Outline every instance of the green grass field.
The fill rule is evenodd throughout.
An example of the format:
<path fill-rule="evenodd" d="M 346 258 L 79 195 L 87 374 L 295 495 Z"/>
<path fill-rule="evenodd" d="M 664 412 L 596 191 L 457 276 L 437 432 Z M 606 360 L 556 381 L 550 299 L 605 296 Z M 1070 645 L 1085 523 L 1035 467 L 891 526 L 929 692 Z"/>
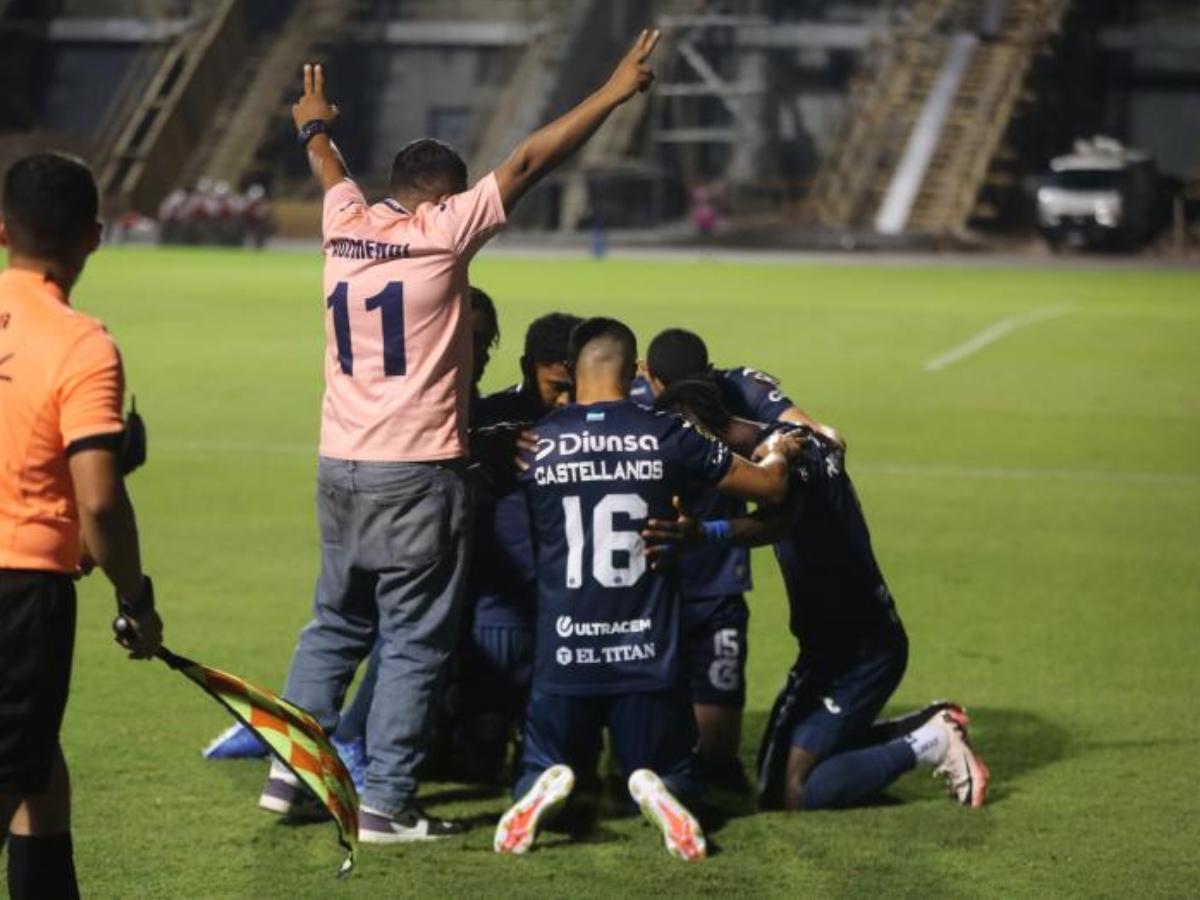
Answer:
<path fill-rule="evenodd" d="M 228 720 L 217 706 L 164 665 L 129 663 L 110 641 L 111 591 L 99 576 L 83 584 L 72 698 L 62 735 L 73 773 L 77 864 L 85 897 L 176 897 L 708 895 L 921 896 L 1179 896 L 1194 893 L 1200 876 L 1200 796 L 1194 771 L 1200 744 L 1200 400 L 1200 272 L 826 266 L 708 262 L 486 258 L 472 272 L 499 304 L 504 338 L 484 387 L 514 382 L 524 326 L 551 309 L 623 317 L 647 340 L 663 325 L 685 325 L 705 335 L 717 363 L 750 364 L 778 375 L 801 406 L 842 429 L 879 556 L 913 643 L 909 671 L 890 708 L 899 711 L 947 695 L 968 705 L 994 779 L 990 806 L 975 812 L 958 808 L 928 777 L 912 774 L 893 786 L 894 803 L 851 812 L 735 817 L 711 836 L 719 852 L 701 866 L 674 862 L 640 819 L 609 819 L 577 844 L 553 834 L 527 859 L 492 855 L 492 826 L 507 798 L 429 784 L 427 804 L 476 823 L 468 835 L 433 846 L 364 849 L 352 878 L 333 880 L 341 856 L 331 825 L 287 827 L 254 807 L 264 764 L 204 762 L 197 752 Z M 148 570 L 155 576 L 170 648 L 269 686 L 280 687 L 298 630 L 307 619 L 317 560 L 313 494 L 323 338 L 319 255 L 105 250 L 92 262 L 76 295 L 77 305 L 104 318 L 123 347 L 130 386 L 151 429 L 151 461 L 132 481 Z M 770 553 L 756 556 L 745 756 L 750 759 L 768 706 L 795 654 Z M 922 367 L 997 321 L 1045 309 L 1062 314 L 1030 324 L 936 372 Z"/>

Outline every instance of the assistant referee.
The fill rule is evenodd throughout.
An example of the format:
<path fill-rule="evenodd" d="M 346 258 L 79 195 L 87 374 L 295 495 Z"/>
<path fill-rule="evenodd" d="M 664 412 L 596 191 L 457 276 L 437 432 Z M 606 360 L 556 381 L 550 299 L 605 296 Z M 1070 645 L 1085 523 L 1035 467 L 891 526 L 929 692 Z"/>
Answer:
<path fill-rule="evenodd" d="M 13 899 L 78 897 L 70 832 L 70 787 L 58 736 L 69 688 L 76 615 L 75 577 L 86 557 L 101 567 L 116 589 L 118 607 L 134 629 L 124 642 L 132 658 L 150 659 L 161 645 L 162 623 L 154 609 L 152 585 L 142 571 L 134 513 L 123 485 L 121 462 L 125 425 L 122 415 L 123 375 L 119 350 L 100 322 L 70 308 L 69 294 L 100 239 L 97 189 L 90 170 L 81 160 L 48 152 L 20 159 L 6 172 L 0 204 L 0 244 L 8 248 L 8 266 L 0 275 L 0 848 L 8 841 L 8 890 Z"/>

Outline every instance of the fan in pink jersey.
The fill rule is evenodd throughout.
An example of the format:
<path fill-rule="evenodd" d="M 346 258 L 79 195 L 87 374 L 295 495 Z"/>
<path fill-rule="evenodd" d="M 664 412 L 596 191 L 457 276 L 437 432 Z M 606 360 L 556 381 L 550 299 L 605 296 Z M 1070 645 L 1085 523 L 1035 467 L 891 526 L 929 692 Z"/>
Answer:
<path fill-rule="evenodd" d="M 298 138 L 323 189 L 325 373 L 317 499 L 322 555 L 311 621 L 299 635 L 283 696 L 309 711 L 328 733 L 338 726 L 340 704 L 360 662 L 377 646 L 376 686 L 357 754 L 366 760 L 358 825 L 361 842 L 396 843 L 444 837 L 461 830 L 458 824 L 424 814 L 415 800 L 430 711 L 457 637 L 469 556 L 471 501 L 465 473 L 466 433 L 474 364 L 468 270 L 472 257 L 504 224 L 513 207 L 531 186 L 576 151 L 617 107 L 650 86 L 654 76 L 646 62 L 659 38 L 657 32 L 643 32 L 603 86 L 565 115 L 531 135 L 501 165 L 468 188 L 466 164 L 452 147 L 433 139 L 416 140 L 395 154 L 388 197 L 371 204 L 352 180 L 330 134 L 338 110 L 325 99 L 322 67 L 304 66 L 304 94 L 293 108 Z M 311 801 L 285 766 L 273 765 L 259 802 L 264 809 L 294 817 L 310 814 Z"/>

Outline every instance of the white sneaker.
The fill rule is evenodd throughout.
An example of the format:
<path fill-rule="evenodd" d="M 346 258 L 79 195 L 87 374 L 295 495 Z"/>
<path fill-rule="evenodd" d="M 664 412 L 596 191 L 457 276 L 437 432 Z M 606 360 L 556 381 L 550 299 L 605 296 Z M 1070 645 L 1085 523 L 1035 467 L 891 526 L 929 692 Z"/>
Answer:
<path fill-rule="evenodd" d="M 935 720 L 945 729 L 947 738 L 945 753 L 941 762 L 933 771 L 933 775 L 944 779 L 951 792 L 962 805 L 979 809 L 985 802 L 990 775 L 982 759 L 969 743 L 966 714 L 956 709 L 948 709 L 939 714 Z"/>
<path fill-rule="evenodd" d="M 574 788 L 575 778 L 573 771 L 569 766 L 560 764 L 551 767 L 543 772 L 528 791 L 500 819 L 494 836 L 494 851 L 503 854 L 524 854 L 530 849 L 536 837 L 539 826 L 544 817 L 562 806 Z"/>
<path fill-rule="evenodd" d="M 670 792 L 657 774 L 648 769 L 639 769 L 629 777 L 628 786 L 631 795 L 640 808 L 644 816 L 662 832 L 667 850 L 673 856 L 688 861 L 704 859 L 706 855 L 706 841 L 699 823 L 689 810 Z"/>
<path fill-rule="evenodd" d="M 293 773 L 277 761 L 273 761 L 267 781 L 259 797 L 258 806 L 263 809 L 294 821 L 319 821 L 332 817 L 327 808 Z"/>
<path fill-rule="evenodd" d="M 463 833 L 465 828 L 462 822 L 442 819 L 428 815 L 418 806 L 414 804 L 396 814 L 390 815 L 366 805 L 360 806 L 358 818 L 358 837 L 360 842 L 374 844 L 393 844 L 437 840 Z"/>

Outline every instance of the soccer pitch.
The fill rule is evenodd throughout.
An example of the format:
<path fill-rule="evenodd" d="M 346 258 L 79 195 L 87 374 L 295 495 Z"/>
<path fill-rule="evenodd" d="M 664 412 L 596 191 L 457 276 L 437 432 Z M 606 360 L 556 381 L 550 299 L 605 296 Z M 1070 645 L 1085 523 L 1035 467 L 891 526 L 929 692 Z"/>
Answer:
<path fill-rule="evenodd" d="M 515 382 L 524 327 L 536 315 L 556 309 L 624 318 L 646 343 L 661 326 L 682 325 L 703 334 L 718 365 L 751 365 L 777 375 L 800 406 L 842 430 L 877 551 L 912 642 L 909 671 L 890 709 L 901 711 L 947 695 L 971 709 L 975 739 L 993 774 L 990 804 L 978 812 L 957 807 L 927 775 L 906 775 L 881 806 L 857 811 L 735 817 L 711 831 L 712 859 L 690 867 L 666 856 L 657 834 L 637 818 L 606 817 L 578 841 L 550 832 L 526 859 L 492 854 L 492 828 L 508 798 L 456 785 L 427 785 L 424 800 L 433 810 L 471 820 L 470 833 L 435 845 L 362 848 L 356 873 L 342 883 L 332 877 L 342 857 L 331 825 L 287 827 L 254 806 L 266 767 L 260 762 L 205 762 L 198 749 L 230 721 L 220 708 L 165 665 L 128 663 L 111 641 L 112 594 L 99 575 L 83 582 L 72 694 L 62 735 L 74 783 L 75 842 L 81 887 L 86 897 L 738 895 L 893 896 L 1170 896 L 1194 892 L 1200 876 L 1200 796 L 1194 771 L 1200 743 L 1200 551 L 1200 272 L 836 265 L 682 261 L 489 258 L 485 250 L 471 271 L 499 306 L 503 338 L 483 386 L 490 390 Z M 129 385 L 150 428 L 150 462 L 131 479 L 148 571 L 154 576 L 170 649 L 268 686 L 280 688 L 298 630 L 307 619 L 318 555 L 313 497 L 323 341 L 319 254 L 105 249 L 92 260 L 75 295 L 76 306 L 103 317 L 123 348 Z M 767 710 L 795 654 L 773 557 L 755 555 L 745 759 L 751 761 Z"/>

